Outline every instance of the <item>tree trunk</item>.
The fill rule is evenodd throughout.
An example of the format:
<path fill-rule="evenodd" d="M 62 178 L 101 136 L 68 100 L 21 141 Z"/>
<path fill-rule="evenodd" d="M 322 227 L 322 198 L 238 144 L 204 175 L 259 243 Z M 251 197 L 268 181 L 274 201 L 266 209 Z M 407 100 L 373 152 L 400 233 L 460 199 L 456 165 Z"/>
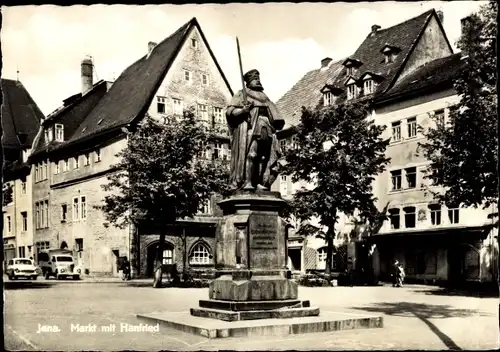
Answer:
<path fill-rule="evenodd" d="M 162 281 L 163 271 L 162 267 L 163 257 L 163 252 L 165 241 L 165 232 L 161 231 L 157 251 L 155 261 L 154 279 L 153 286 L 155 288 L 160 288 L 162 285 Z"/>
<path fill-rule="evenodd" d="M 330 282 L 331 278 L 332 258 L 333 254 L 333 241 L 334 231 L 328 230 L 327 245 L 327 255 L 326 260 L 325 275 L 326 279 Z"/>

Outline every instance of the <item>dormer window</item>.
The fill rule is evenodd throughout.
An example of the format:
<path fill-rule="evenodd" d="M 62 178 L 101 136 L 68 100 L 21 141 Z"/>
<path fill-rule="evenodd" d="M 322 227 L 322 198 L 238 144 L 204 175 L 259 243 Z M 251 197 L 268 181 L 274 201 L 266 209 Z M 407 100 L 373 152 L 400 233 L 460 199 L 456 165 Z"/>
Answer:
<path fill-rule="evenodd" d="M 355 99 L 357 96 L 357 87 L 355 83 L 354 83 L 347 85 L 347 98 L 348 100 Z"/>
<path fill-rule="evenodd" d="M 364 81 L 364 94 L 366 95 L 374 93 L 374 91 L 375 85 L 373 80 L 372 79 L 368 79 Z"/>
<path fill-rule="evenodd" d="M 63 142 L 64 140 L 64 125 L 60 124 L 55 124 L 55 140 L 59 142 Z"/>
<path fill-rule="evenodd" d="M 324 93 L 323 94 L 323 100 L 324 106 L 329 106 L 333 105 L 334 97 L 332 93 L 333 92 L 328 91 Z"/>
<path fill-rule="evenodd" d="M 357 69 L 362 65 L 362 62 L 358 60 L 354 59 L 348 59 L 344 61 L 343 66 L 347 67 L 346 68 L 346 77 L 351 76 L 355 74 Z"/>
<path fill-rule="evenodd" d="M 384 55 L 385 59 L 385 64 L 394 62 L 397 56 L 397 55 L 401 50 L 397 47 L 386 44 L 381 50 L 381 51 Z"/>

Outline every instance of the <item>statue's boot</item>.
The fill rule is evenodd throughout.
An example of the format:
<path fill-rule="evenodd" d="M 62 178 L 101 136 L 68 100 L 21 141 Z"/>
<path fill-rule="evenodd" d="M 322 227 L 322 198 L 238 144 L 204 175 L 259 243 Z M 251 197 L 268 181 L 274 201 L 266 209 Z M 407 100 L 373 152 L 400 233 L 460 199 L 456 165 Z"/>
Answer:
<path fill-rule="evenodd" d="M 251 182 L 247 182 L 243 187 L 243 190 L 252 190 L 256 189 L 252 186 Z"/>

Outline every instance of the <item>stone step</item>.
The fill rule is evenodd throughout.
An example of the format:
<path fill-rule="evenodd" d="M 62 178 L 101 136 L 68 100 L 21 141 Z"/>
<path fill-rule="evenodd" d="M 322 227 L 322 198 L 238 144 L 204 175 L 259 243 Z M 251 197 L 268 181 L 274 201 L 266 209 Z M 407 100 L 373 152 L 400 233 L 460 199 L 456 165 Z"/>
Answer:
<path fill-rule="evenodd" d="M 307 299 L 305 302 L 298 299 L 293 300 L 280 300 L 258 301 L 237 301 L 215 300 L 200 300 L 198 305 L 202 308 L 206 308 L 223 310 L 236 311 L 244 311 L 265 310 L 276 309 L 286 307 L 292 307 L 297 308 L 306 307 L 310 307 L 310 303 Z"/>
<path fill-rule="evenodd" d="M 153 323 L 159 323 L 164 326 L 189 333 L 211 338 L 243 337 L 266 336 L 283 336 L 297 334 L 327 332 L 356 329 L 375 328 L 383 328 L 383 317 L 342 312 L 338 312 L 322 311 L 320 316 L 315 316 L 296 318 L 280 319 L 243 320 L 230 322 L 197 317 L 191 315 L 187 312 L 160 312 L 137 315 L 139 319 Z"/>
<path fill-rule="evenodd" d="M 284 308 L 272 310 L 264 310 L 242 311 L 237 312 L 225 310 L 205 308 L 190 308 L 191 315 L 199 317 L 215 319 L 231 322 L 244 320 L 267 319 L 276 319 L 289 318 L 313 316 L 319 315 L 319 308 L 315 307 L 309 307 L 305 308 Z"/>

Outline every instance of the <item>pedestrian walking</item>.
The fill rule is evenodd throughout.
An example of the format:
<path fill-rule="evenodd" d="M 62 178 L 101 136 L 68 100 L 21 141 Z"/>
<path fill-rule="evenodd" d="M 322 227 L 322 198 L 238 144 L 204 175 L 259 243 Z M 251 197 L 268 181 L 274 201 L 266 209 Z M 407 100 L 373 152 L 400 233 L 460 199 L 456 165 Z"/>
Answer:
<path fill-rule="evenodd" d="M 123 281 L 132 279 L 131 278 L 130 271 L 130 263 L 127 257 L 124 257 L 121 268 L 120 268 L 122 271 L 122 279 Z"/>
<path fill-rule="evenodd" d="M 396 259 L 393 264 L 391 276 L 393 284 L 393 287 L 396 287 L 397 283 L 398 269 L 399 263 Z"/>
<path fill-rule="evenodd" d="M 352 257 L 348 257 L 347 264 L 347 271 L 349 283 L 351 287 L 353 287 L 354 281 L 354 261 Z"/>
<path fill-rule="evenodd" d="M 404 282 L 405 274 L 404 269 L 401 263 L 399 263 L 397 267 L 397 287 L 402 287 Z"/>

